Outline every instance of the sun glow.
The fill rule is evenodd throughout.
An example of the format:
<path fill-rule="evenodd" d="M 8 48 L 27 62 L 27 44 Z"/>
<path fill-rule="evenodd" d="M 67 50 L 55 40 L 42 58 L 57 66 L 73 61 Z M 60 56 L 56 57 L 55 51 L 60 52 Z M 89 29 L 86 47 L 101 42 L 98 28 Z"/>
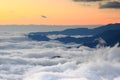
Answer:
<path fill-rule="evenodd" d="M 120 19 L 119 14 L 120 10 L 112 10 L 106 9 L 108 10 L 102 10 L 97 7 L 99 6 L 84 6 L 78 3 L 76 3 L 70 0 L 36 0 L 4 0 L 0 1 L 0 24 L 51 24 L 60 25 L 58 24 L 67 25 L 71 25 L 78 24 L 76 25 L 83 24 L 81 25 L 94 24 L 100 24 L 115 23 L 120 22 Z M 45 19 L 41 18 L 41 15 L 44 15 L 48 17 Z"/>

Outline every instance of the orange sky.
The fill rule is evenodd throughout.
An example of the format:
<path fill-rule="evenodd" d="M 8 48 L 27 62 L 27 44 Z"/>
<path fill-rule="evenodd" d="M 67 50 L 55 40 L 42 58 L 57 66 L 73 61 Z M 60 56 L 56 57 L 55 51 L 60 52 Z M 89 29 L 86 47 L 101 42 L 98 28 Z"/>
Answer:
<path fill-rule="evenodd" d="M 116 23 L 120 23 L 120 9 L 99 9 L 97 4 L 96 3 L 93 5 L 89 6 L 85 6 L 84 3 L 79 2 L 75 2 L 71 0 L 0 0 L 0 24 L 39 24 L 56 25 L 84 25 L 101 24 Z M 47 17 L 48 18 L 42 18 L 41 16 L 43 15 Z M 87 2 L 86 4 L 88 5 Z M 90 2 L 89 4 L 91 4 Z"/>

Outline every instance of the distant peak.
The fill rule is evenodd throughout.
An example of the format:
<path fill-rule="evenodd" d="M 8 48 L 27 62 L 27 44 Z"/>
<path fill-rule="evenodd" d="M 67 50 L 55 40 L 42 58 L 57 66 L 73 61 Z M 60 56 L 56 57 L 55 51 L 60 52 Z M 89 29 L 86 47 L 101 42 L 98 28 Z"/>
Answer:
<path fill-rule="evenodd" d="M 110 25 L 120 25 L 120 23 L 110 23 L 112 24 L 107 24 Z"/>

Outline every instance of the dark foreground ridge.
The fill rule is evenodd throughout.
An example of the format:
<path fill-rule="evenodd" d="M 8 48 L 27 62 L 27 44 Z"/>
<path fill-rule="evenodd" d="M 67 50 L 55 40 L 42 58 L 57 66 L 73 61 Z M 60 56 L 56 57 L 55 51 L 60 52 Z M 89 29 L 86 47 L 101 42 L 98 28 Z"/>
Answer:
<path fill-rule="evenodd" d="M 28 38 L 33 39 L 31 40 L 42 41 L 47 41 L 52 40 L 48 38 L 47 35 L 56 35 L 54 34 L 58 35 L 60 34 L 64 35 L 67 35 L 67 37 L 60 38 L 54 39 L 63 43 L 75 43 L 84 45 L 90 47 L 96 47 L 98 44 L 104 46 L 113 46 L 117 43 L 120 43 L 120 24 L 107 24 L 109 25 L 99 27 L 97 28 L 92 29 L 84 28 L 69 29 L 62 31 L 45 32 L 38 32 L 30 33 L 28 34 Z M 71 37 L 71 35 L 94 35 L 90 37 L 77 38 Z"/>

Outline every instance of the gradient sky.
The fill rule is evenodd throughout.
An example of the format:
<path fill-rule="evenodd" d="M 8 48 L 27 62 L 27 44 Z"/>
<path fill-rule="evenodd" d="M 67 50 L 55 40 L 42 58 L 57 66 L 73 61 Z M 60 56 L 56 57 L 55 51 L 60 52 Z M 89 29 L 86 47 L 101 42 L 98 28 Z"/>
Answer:
<path fill-rule="evenodd" d="M 84 1 L 80 0 L 76 1 L 72 0 L 0 0 L 0 24 L 39 24 L 56 25 L 86 25 L 101 24 L 116 23 L 120 23 L 120 9 L 119 5 L 116 9 L 116 7 L 111 8 L 111 7 L 100 8 L 101 3 L 102 4 L 106 4 L 108 2 L 104 1 L 101 2 L 97 1 L 95 2 L 94 0 L 89 1 L 89 0 Z M 111 0 L 113 1 L 115 0 Z"/>

